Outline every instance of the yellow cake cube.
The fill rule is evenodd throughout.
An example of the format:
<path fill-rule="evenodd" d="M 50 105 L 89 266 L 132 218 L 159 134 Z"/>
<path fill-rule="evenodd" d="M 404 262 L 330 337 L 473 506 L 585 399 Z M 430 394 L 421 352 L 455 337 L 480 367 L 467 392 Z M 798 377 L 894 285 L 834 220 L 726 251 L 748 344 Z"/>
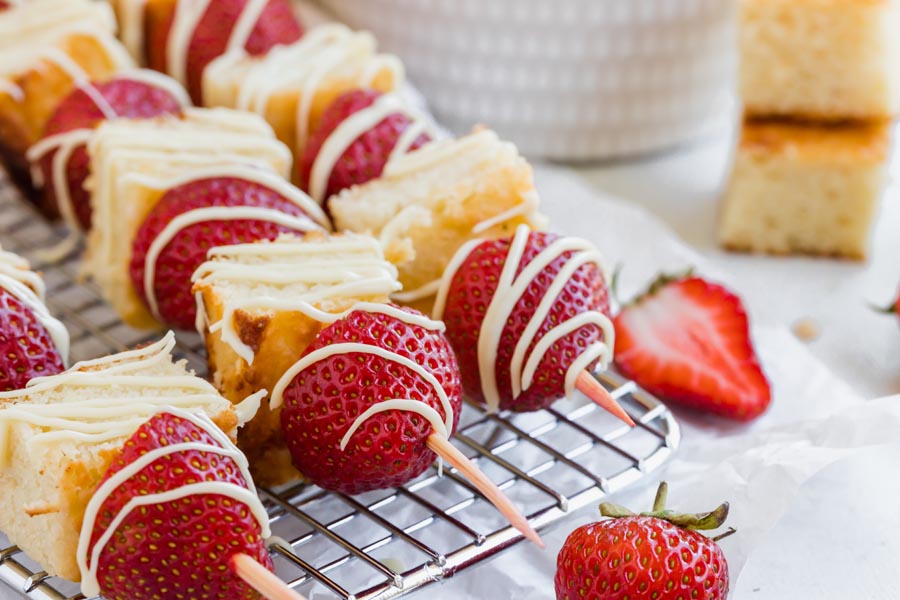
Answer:
<path fill-rule="evenodd" d="M 781 121 L 749 121 L 744 124 L 733 173 L 725 196 L 720 225 L 720 241 L 728 249 L 779 254 L 798 253 L 864 259 L 867 253 L 869 234 L 886 181 L 886 169 L 890 144 L 890 129 L 887 121 L 824 125 Z"/>

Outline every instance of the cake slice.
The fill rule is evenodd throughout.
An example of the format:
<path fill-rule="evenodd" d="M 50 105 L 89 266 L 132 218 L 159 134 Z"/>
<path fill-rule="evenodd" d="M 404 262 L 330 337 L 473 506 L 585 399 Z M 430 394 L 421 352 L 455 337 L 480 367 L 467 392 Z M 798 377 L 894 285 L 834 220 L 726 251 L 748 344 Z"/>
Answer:
<path fill-rule="evenodd" d="M 207 382 L 189 372 L 183 362 L 173 360 L 174 337 L 169 333 L 164 339 L 147 347 L 77 364 L 61 374 L 32 380 L 27 389 L 0 394 L 0 529 L 17 545 L 51 574 L 77 581 L 80 573 L 76 560 L 77 544 L 85 509 L 96 487 L 123 444 L 148 418 L 167 407 L 205 414 L 233 439 L 244 417 L 243 408 L 252 416 L 253 400 L 237 410 Z"/>
<path fill-rule="evenodd" d="M 742 0 L 741 47 L 742 58 L 740 91 L 748 114 L 755 116 L 792 116 L 813 120 L 831 120 L 884 118 L 897 114 L 900 104 L 900 3 L 890 0 Z"/>
<path fill-rule="evenodd" d="M 94 133 L 88 145 L 92 173 L 86 185 L 91 194 L 93 217 L 84 269 L 97 283 L 124 321 L 134 326 L 147 328 L 159 326 L 132 286 L 128 270 L 135 234 L 147 215 L 167 189 L 201 176 L 225 176 L 252 167 L 287 179 L 291 165 L 290 151 L 275 138 L 270 127 L 259 116 L 226 109 L 187 109 L 183 118 L 163 117 L 147 120 L 114 120 L 103 123 Z"/>
<path fill-rule="evenodd" d="M 370 234 L 378 238 L 385 250 L 386 257 L 397 265 L 404 293 L 395 297 L 404 302 L 427 300 L 434 295 L 445 268 L 460 246 L 470 239 L 511 236 L 521 223 L 538 230 L 545 226 L 545 219 L 538 211 L 539 199 L 534 186 L 532 169 L 513 144 L 501 141 L 493 131 L 481 130 L 459 139 L 435 142 L 391 161 L 380 178 L 348 189 L 331 198 L 329 203 L 336 229 Z M 416 307 L 428 312 L 427 307 L 421 304 Z"/>
<path fill-rule="evenodd" d="M 391 293 L 400 289 L 395 268 L 384 259 L 380 246 L 375 239 L 352 234 L 329 236 L 310 232 L 305 237 L 283 236 L 274 241 L 214 248 L 209 254 L 209 260 L 196 271 L 194 288 L 201 317 L 199 327 L 206 340 L 210 378 L 226 398 L 239 402 L 250 393 L 263 389 L 271 391 L 285 371 L 297 361 L 323 328 L 336 319 L 338 314 L 361 302 L 386 303 Z M 282 483 L 297 476 L 281 436 L 280 411 L 268 411 L 268 401 L 263 399 L 263 407 L 241 431 L 238 438 L 239 446 L 249 457 L 255 480 L 268 485 Z"/>
<path fill-rule="evenodd" d="M 297 156 L 301 154 L 311 133 L 315 129 L 324 110 L 342 93 L 355 88 L 368 88 L 385 92 L 398 89 L 404 78 L 402 65 L 396 57 L 377 53 L 374 37 L 369 32 L 355 32 L 342 25 L 326 24 L 314 28 L 293 44 L 273 47 L 266 55 L 253 57 L 241 52 L 224 54 L 208 64 L 203 77 L 203 95 L 205 104 L 243 109 L 258 113 L 272 125 L 279 139 L 288 144 Z"/>
<path fill-rule="evenodd" d="M 28 177 L 25 151 L 41 138 L 47 121 L 61 99 L 67 95 L 75 85 L 84 85 L 91 80 L 101 79 L 132 65 L 130 57 L 114 36 L 116 25 L 113 13 L 106 3 L 87 0 L 29 0 L 0 11 L 0 155 L 12 170 L 25 181 Z"/>
<path fill-rule="evenodd" d="M 797 253 L 865 259 L 867 252 L 869 234 L 886 181 L 890 136 L 889 122 L 852 123 L 823 125 L 778 121 L 747 121 L 744 125 L 733 174 L 725 196 L 720 225 L 720 241 L 728 249 L 779 254 Z"/>

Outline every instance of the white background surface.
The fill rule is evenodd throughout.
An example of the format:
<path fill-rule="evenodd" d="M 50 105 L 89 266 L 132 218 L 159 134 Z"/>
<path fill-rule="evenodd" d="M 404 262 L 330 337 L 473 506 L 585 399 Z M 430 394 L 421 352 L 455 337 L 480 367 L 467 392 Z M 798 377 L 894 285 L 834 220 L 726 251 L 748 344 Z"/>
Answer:
<path fill-rule="evenodd" d="M 868 303 L 889 304 L 900 283 L 900 188 L 893 182 L 885 195 L 881 216 L 874 233 L 869 263 L 850 263 L 820 259 L 748 257 L 721 252 L 715 245 L 715 224 L 719 191 L 726 175 L 731 140 L 726 135 L 647 161 L 601 167 L 581 167 L 578 172 L 597 189 L 645 207 L 664 220 L 711 263 L 729 276 L 729 283 L 743 295 L 754 321 L 792 326 L 799 318 L 813 318 L 822 335 L 808 346 L 813 354 L 866 398 L 900 393 L 900 323 L 870 310 Z M 900 444 L 886 449 L 871 449 L 829 467 L 804 486 L 794 505 L 751 557 L 733 597 L 740 599 L 900 599 L 895 580 L 900 558 L 900 516 L 889 499 L 900 495 Z M 891 171 L 895 182 L 900 171 L 900 160 L 895 159 Z"/>

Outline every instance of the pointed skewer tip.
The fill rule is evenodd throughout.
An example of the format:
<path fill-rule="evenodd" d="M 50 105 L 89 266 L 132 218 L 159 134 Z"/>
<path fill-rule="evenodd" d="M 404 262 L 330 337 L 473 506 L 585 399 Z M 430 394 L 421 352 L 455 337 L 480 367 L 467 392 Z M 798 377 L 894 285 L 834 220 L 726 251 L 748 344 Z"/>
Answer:
<path fill-rule="evenodd" d="M 576 380 L 576 388 L 584 394 L 596 404 L 631 427 L 635 426 L 633 419 L 629 416 L 621 406 L 610 394 L 608 390 L 588 371 L 583 371 Z"/>
<path fill-rule="evenodd" d="M 504 493 L 467 457 L 446 439 L 436 434 L 431 434 L 427 441 L 428 447 L 467 478 L 507 519 L 524 537 L 542 549 L 546 546 L 539 535 L 529 523 L 527 519 Z"/>

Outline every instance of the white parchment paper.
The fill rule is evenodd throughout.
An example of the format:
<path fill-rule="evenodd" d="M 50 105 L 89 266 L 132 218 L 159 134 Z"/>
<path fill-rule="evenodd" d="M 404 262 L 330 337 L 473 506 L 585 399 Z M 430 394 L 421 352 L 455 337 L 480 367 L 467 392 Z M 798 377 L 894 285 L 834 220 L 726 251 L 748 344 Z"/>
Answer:
<path fill-rule="evenodd" d="M 865 403 L 848 385 L 829 372 L 785 328 L 759 323 L 752 330 L 756 346 L 775 393 L 771 409 L 753 424 L 739 425 L 676 409 L 684 434 L 681 450 L 657 478 L 641 482 L 611 499 L 636 509 L 649 508 L 660 477 L 670 483 L 670 506 L 692 511 L 710 509 L 723 500 L 731 501 L 730 523 L 739 532 L 722 542 L 731 568 L 733 589 L 748 557 L 791 505 L 803 483 L 824 467 L 852 454 L 855 450 L 894 442 L 900 439 L 900 396 Z M 644 210 L 607 198 L 601 198 L 564 170 L 543 166 L 537 173 L 545 212 L 551 217 L 554 229 L 594 240 L 612 264 L 623 264 L 622 293 L 628 298 L 659 270 L 675 270 L 691 265 L 706 275 L 727 283 L 729 274 L 710 271 L 699 256 L 677 240 L 668 228 Z M 525 544 L 426 593 L 437 599 L 469 598 L 533 600 L 552 598 L 556 554 L 570 530 L 598 518 L 596 511 L 584 510 L 543 536 L 549 547 L 544 552 Z"/>

